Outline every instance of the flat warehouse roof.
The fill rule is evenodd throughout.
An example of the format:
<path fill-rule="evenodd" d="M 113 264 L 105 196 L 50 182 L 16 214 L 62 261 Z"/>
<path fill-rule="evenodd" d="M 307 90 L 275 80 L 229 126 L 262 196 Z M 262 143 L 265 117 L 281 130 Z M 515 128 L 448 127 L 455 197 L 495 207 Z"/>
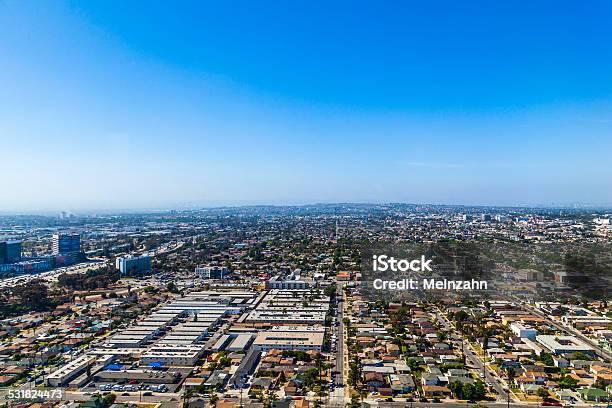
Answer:
<path fill-rule="evenodd" d="M 259 332 L 256 338 L 254 344 L 257 345 L 290 344 L 313 345 L 320 345 L 323 343 L 324 333 L 320 332 L 292 332 L 270 331 Z"/>

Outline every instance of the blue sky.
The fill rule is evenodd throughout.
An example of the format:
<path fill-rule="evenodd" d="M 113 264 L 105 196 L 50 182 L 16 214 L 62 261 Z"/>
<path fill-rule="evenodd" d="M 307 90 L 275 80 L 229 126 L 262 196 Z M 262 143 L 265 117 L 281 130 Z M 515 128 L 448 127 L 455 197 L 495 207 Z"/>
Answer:
<path fill-rule="evenodd" d="M 0 1 L 0 143 L 5 178 L 0 187 L 0 211 L 132 208 L 261 203 L 280 204 L 351 201 L 505 205 L 566 204 L 577 203 L 612 205 L 612 31 L 610 2 L 487 2 L 193 2 L 129 1 L 44 2 Z"/>

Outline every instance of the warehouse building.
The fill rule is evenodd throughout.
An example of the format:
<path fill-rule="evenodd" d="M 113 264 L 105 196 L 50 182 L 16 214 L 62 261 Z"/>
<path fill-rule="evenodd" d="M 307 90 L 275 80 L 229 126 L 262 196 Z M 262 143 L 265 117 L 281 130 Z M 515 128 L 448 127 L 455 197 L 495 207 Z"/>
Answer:
<path fill-rule="evenodd" d="M 288 350 L 299 350 L 306 351 L 310 350 L 321 351 L 323 344 L 324 333 L 320 332 L 309 333 L 311 332 L 281 331 L 263 331 L 258 334 L 253 344 L 254 348 L 259 351 L 265 351 L 273 349 Z"/>

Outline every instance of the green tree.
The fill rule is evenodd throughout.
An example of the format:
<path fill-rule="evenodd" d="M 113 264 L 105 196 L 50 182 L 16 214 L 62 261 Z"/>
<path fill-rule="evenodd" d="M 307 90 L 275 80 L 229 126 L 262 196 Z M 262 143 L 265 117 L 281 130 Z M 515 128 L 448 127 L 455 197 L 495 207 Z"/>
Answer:
<path fill-rule="evenodd" d="M 103 397 L 103 404 L 104 408 L 106 408 L 110 407 L 114 403 L 116 399 L 116 395 L 114 393 L 110 393 Z"/>
<path fill-rule="evenodd" d="M 455 398 L 459 399 L 463 399 L 463 383 L 460 381 L 456 380 L 449 383 L 449 388 L 455 397 Z"/>
<path fill-rule="evenodd" d="M 554 366 L 554 361 L 552 355 L 548 353 L 543 352 L 540 357 L 540 360 L 547 366 Z"/>

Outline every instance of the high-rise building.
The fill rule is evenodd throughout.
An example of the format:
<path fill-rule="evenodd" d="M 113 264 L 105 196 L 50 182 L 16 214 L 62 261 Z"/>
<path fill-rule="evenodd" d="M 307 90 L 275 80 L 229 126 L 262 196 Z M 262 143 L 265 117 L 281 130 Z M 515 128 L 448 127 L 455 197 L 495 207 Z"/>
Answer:
<path fill-rule="evenodd" d="M 76 253 L 80 253 L 81 247 L 81 238 L 79 234 L 54 234 L 52 238 L 52 246 L 53 254 L 58 255 L 66 255 Z"/>
<path fill-rule="evenodd" d="M 140 274 L 152 271 L 151 270 L 151 257 L 146 255 L 134 257 L 134 256 L 125 257 L 121 257 L 116 259 L 116 267 L 120 272 L 122 274 Z"/>
<path fill-rule="evenodd" d="M 79 234 L 54 234 L 52 238 L 52 250 L 54 255 L 57 255 L 56 264 L 61 265 L 70 265 L 79 262 L 81 259 L 81 238 Z"/>
<path fill-rule="evenodd" d="M 7 264 L 19 262 L 21 259 L 21 241 L 5 241 L 0 243 L 0 264 Z"/>

